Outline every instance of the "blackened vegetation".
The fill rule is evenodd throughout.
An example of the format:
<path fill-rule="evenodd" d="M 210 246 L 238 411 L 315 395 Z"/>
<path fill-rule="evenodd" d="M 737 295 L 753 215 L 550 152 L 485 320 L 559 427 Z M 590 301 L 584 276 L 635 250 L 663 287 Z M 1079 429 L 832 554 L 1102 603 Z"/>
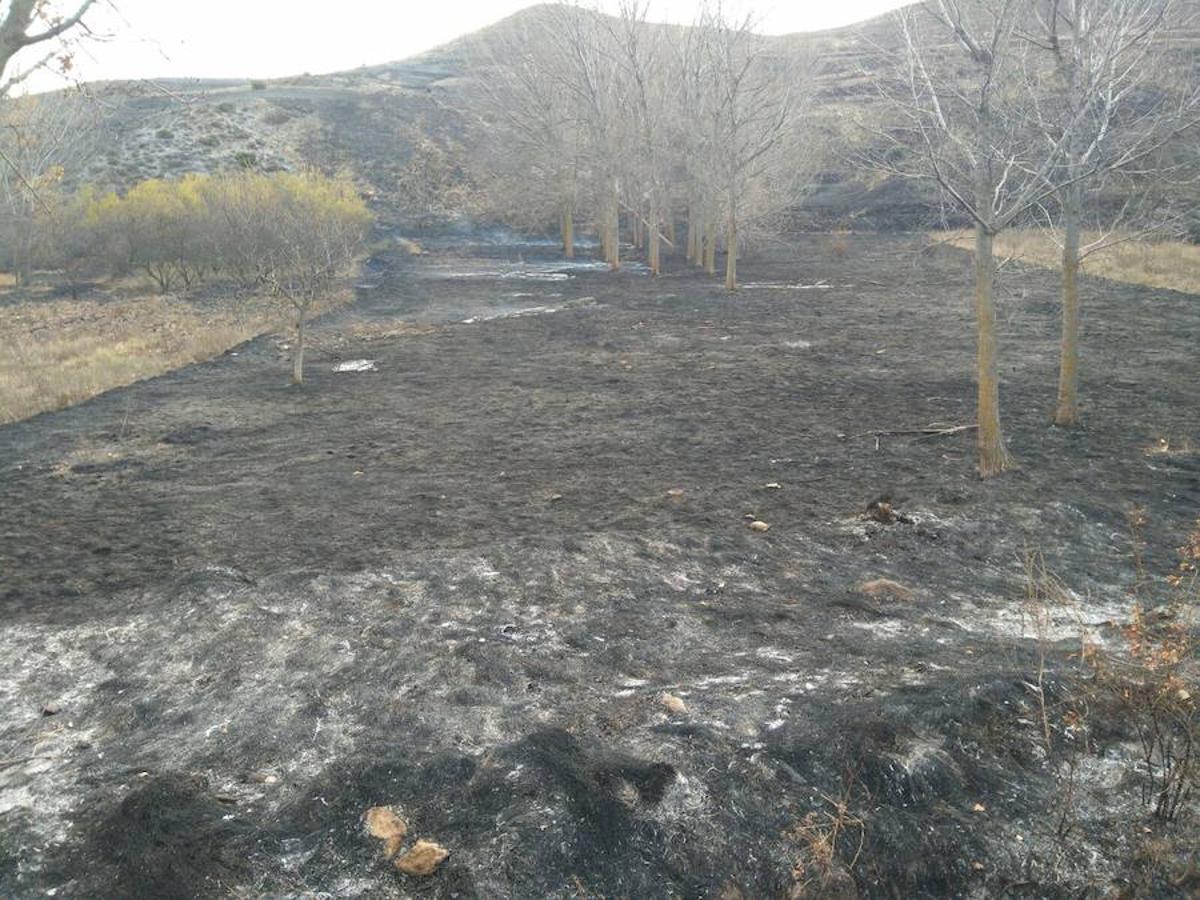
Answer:
<path fill-rule="evenodd" d="M 93 813 L 84 816 L 85 824 L 95 828 L 90 847 L 82 848 L 81 857 L 102 862 L 108 894 L 136 900 L 185 900 L 190 897 L 223 895 L 247 876 L 247 836 L 253 829 L 229 815 L 231 807 L 218 801 L 200 778 L 178 774 L 147 778 L 110 812 L 97 821 Z M 69 862 L 64 874 L 70 874 Z"/>
<path fill-rule="evenodd" d="M 1068 896 L 1136 888 L 1161 897 L 1195 890 L 1177 853 L 1153 855 L 1148 840 L 1194 842 L 1194 819 L 1160 823 L 1142 803 L 1134 724 L 1106 714 L 1080 753 L 1058 732 L 1047 749 L 1032 680 L 1046 654 L 1045 699 L 1060 705 L 1077 670 L 1077 620 L 1115 642 L 1129 605 L 1127 506 L 1146 506 L 1146 570 L 1167 572 L 1200 504 L 1200 461 L 1194 453 L 1147 453 L 1163 437 L 1196 443 L 1196 301 L 1188 297 L 1093 282 L 1087 430 L 1053 430 L 1054 276 L 1011 267 L 1003 308 L 1006 411 L 1021 470 L 986 484 L 975 477 L 972 436 L 870 435 L 970 420 L 970 311 L 959 290 L 965 257 L 892 240 L 854 237 L 841 257 L 813 238 L 748 267 L 745 291 L 733 299 L 692 273 L 612 275 L 548 262 L 552 248 L 502 246 L 377 261 L 357 306 L 316 326 L 311 381 L 289 389 L 284 351 L 267 338 L 225 357 L 0 431 L 0 643 L 0 805 L 0 895 L 55 896 L 686 897 L 786 897 L 804 870 L 822 895 L 811 846 L 843 797 L 851 824 L 837 833 L 836 858 L 864 897 Z M 1023 551 L 1032 545 L 1071 580 L 1080 602 L 1040 644 L 1022 627 Z M 394 806 L 414 839 L 437 840 L 451 855 L 429 879 L 399 875 L 361 825 L 366 809 Z M 909 590 L 863 597 L 861 584 L 888 578 Z M 334 374 L 335 363 L 374 359 L 373 372 Z"/>

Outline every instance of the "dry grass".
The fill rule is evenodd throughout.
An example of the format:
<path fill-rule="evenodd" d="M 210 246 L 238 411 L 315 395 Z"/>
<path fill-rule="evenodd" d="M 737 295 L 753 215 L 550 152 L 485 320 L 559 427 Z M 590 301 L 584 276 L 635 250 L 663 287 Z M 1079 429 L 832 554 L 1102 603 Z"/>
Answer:
<path fill-rule="evenodd" d="M 98 301 L 40 301 L 0 307 L 0 390 L 0 425 L 65 407 L 113 389 L 196 362 L 210 359 L 249 339 L 279 329 L 285 318 L 280 310 L 266 303 L 198 305 L 176 297 L 136 297 Z M 346 301 L 346 294 L 324 308 Z"/>
<path fill-rule="evenodd" d="M 1178 241 L 1148 239 L 1143 241 L 1130 241 L 1097 251 L 1084 261 L 1084 271 L 1089 274 L 1117 281 L 1200 295 L 1200 247 Z M 1049 235 L 1039 230 L 1016 230 L 1002 233 L 995 242 L 998 256 L 1046 268 L 1057 269 L 1061 264 L 1061 250 Z M 967 232 L 935 233 L 934 239 L 967 250 L 973 249 L 974 236 Z M 1085 243 L 1097 240 L 1098 234 L 1085 235 Z"/>
<path fill-rule="evenodd" d="M 218 354 L 271 328 L 271 319 L 236 315 L 235 311 L 199 311 L 187 302 L 172 298 L 138 298 L 106 302 L 84 301 L 39 302 L 0 308 L 0 330 L 6 337 L 0 345 L 0 423 L 18 420 L 44 411 L 62 408 L 116 387 L 124 386 Z"/>

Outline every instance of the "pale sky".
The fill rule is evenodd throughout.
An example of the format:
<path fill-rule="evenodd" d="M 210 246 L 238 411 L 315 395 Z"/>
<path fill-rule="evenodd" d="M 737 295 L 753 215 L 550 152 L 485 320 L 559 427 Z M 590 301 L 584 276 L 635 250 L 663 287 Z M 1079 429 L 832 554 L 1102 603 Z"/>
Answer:
<path fill-rule="evenodd" d="M 88 42 L 76 52 L 76 77 L 82 80 L 182 77 L 281 77 L 308 72 L 316 74 L 403 59 L 495 22 L 522 8 L 536 4 L 531 0 L 232 0 L 101 0 L 88 22 L 104 40 Z M 777 34 L 828 28 L 863 20 L 904 4 L 902 0 L 746 0 L 726 0 L 726 8 L 736 3 L 760 16 L 762 32 Z M 687 22 L 695 18 L 696 0 L 651 0 L 651 19 Z M 37 90 L 63 86 L 62 78 L 43 76 L 32 86 Z M 60 10 L 72 5 L 70 0 L 56 0 Z"/>

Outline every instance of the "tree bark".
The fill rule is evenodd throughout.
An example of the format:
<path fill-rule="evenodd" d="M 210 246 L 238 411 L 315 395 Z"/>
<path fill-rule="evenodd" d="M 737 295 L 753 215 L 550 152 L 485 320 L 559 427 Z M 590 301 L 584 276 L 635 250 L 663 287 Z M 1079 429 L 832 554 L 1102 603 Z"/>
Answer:
<path fill-rule="evenodd" d="M 296 346 L 293 355 L 293 368 L 292 383 L 296 385 L 303 385 L 303 375 L 305 344 L 305 310 L 299 310 L 297 314 L 297 324 L 296 328 L 297 336 Z"/>
<path fill-rule="evenodd" d="M 4 75 L 12 58 L 23 48 L 55 39 L 78 25 L 88 10 L 97 0 L 83 0 L 71 15 L 58 17 L 39 31 L 34 30 L 39 4 L 36 0 L 11 0 L 0 22 L 0 86 L 6 85 Z"/>
<path fill-rule="evenodd" d="M 647 236 L 648 248 L 647 255 L 648 263 L 652 277 L 658 277 L 661 270 L 661 242 L 659 225 L 657 221 L 653 221 L 647 228 Z"/>
<path fill-rule="evenodd" d="M 1081 309 L 1078 280 L 1080 268 L 1080 254 L 1083 183 L 1077 182 L 1066 187 L 1063 200 L 1064 241 L 1062 267 L 1062 325 L 1058 397 L 1055 421 L 1058 426 L 1076 426 L 1079 421 L 1078 401 L 1079 361 L 1079 347 L 1081 327 Z"/>
<path fill-rule="evenodd" d="M 619 211 L 614 201 L 614 209 L 612 219 L 610 246 L 610 251 L 612 255 L 610 262 L 610 266 L 613 271 L 619 271 L 622 263 L 621 256 L 621 240 Z"/>
<path fill-rule="evenodd" d="M 704 266 L 706 274 L 711 275 L 716 275 L 716 246 L 718 229 L 715 222 L 709 221 L 705 228 L 704 243 Z"/>
<path fill-rule="evenodd" d="M 694 264 L 698 258 L 697 245 L 697 218 L 693 205 L 689 203 L 687 213 L 687 251 L 686 260 L 688 264 Z"/>
<path fill-rule="evenodd" d="M 619 201 L 614 197 L 610 202 L 610 210 L 608 218 L 608 230 L 609 234 L 608 247 L 608 263 L 611 271 L 617 271 L 621 268 L 620 247 L 620 220 Z"/>
<path fill-rule="evenodd" d="M 564 206 L 561 216 L 561 231 L 563 246 L 563 252 L 566 258 L 571 259 L 575 257 L 574 227 L 573 212 L 569 206 Z"/>
<path fill-rule="evenodd" d="M 996 335 L 996 317 L 994 303 L 994 281 L 995 275 L 994 236 L 990 228 L 978 223 L 976 231 L 975 272 L 975 308 L 977 323 L 978 450 L 980 475 L 986 478 L 1000 474 L 1011 467 L 1011 461 L 1004 444 L 1000 417 Z"/>
<path fill-rule="evenodd" d="M 727 252 L 725 282 L 726 291 L 733 292 L 738 291 L 737 275 L 738 249 L 738 235 L 736 213 L 731 209 L 728 216 L 726 241 L 727 247 Z"/>

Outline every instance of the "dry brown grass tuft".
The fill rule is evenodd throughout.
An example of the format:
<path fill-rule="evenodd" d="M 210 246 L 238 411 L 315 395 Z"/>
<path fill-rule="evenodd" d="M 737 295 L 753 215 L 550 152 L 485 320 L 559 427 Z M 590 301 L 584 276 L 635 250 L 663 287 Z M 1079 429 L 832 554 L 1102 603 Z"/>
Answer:
<path fill-rule="evenodd" d="M 1200 246 L 1172 240 L 1147 239 L 1142 241 L 1131 241 L 1100 250 L 1086 258 L 1083 264 L 1085 273 L 1117 281 L 1200 295 Z M 996 241 L 996 252 L 998 256 L 1045 268 L 1058 269 L 1061 264 L 1061 250 L 1048 234 L 1039 230 L 1014 230 L 1000 234 Z M 969 232 L 935 233 L 934 239 L 965 250 L 972 250 L 974 239 Z M 1099 235 L 1087 234 L 1084 243 L 1097 240 Z"/>
<path fill-rule="evenodd" d="M 837 258 L 844 258 L 847 254 L 849 250 L 849 236 L 848 232 L 840 231 L 835 231 L 831 236 L 828 243 L 828 248 L 830 253 Z"/>

